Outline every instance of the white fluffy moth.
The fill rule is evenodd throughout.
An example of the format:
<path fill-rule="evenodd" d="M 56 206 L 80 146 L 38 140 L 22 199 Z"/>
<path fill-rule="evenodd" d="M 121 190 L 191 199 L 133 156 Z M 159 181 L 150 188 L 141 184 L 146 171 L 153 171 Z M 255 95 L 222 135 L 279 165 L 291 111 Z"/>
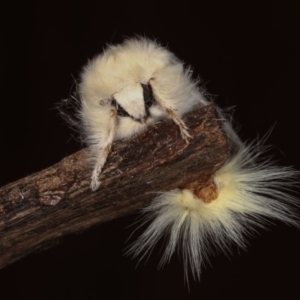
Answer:
<path fill-rule="evenodd" d="M 298 172 L 288 167 L 277 167 L 268 160 L 264 161 L 260 159 L 260 154 L 264 151 L 259 144 L 244 145 L 238 137 L 228 121 L 224 121 L 224 129 L 228 137 L 237 149 L 230 158 L 212 177 L 210 188 L 214 188 L 209 202 L 204 199 L 205 191 L 199 192 L 200 188 L 178 189 L 160 193 L 144 211 L 150 224 L 146 230 L 130 248 L 129 252 L 142 258 L 149 254 L 160 239 L 165 236 L 167 243 L 161 262 L 166 264 L 177 248 L 182 253 L 186 280 L 190 269 L 194 279 L 200 279 L 201 267 L 209 255 L 213 248 L 227 252 L 233 243 L 245 247 L 244 236 L 256 226 L 264 226 L 268 217 L 298 226 L 297 200 L 287 192 L 295 183 Z M 93 166 L 91 178 L 91 189 L 95 190 L 100 186 L 99 176 L 104 166 L 112 144 L 116 140 L 129 137 L 147 129 L 147 126 L 163 118 L 170 118 L 179 126 L 182 138 L 188 143 L 190 137 L 188 129 L 183 120 L 183 114 L 197 107 L 209 104 L 193 79 L 191 69 L 185 66 L 176 56 L 156 42 L 145 38 L 126 39 L 122 44 L 107 47 L 105 51 L 93 59 L 84 67 L 79 85 L 80 103 L 77 114 L 89 149 L 89 153 Z"/>
<path fill-rule="evenodd" d="M 81 75 L 81 82 L 79 86 L 79 93 L 81 102 L 80 117 L 83 126 L 85 139 L 90 147 L 90 156 L 94 164 L 91 181 L 91 190 L 96 190 L 100 184 L 98 179 L 105 162 L 113 141 L 131 136 L 146 129 L 149 125 L 162 118 L 170 117 L 179 126 L 183 138 L 188 142 L 189 133 L 181 116 L 199 102 L 206 106 L 206 101 L 197 90 L 196 83 L 191 80 L 191 71 L 184 68 L 182 63 L 171 53 L 154 42 L 146 39 L 130 39 L 119 45 L 109 47 L 101 54 L 89 62 L 85 67 Z"/>

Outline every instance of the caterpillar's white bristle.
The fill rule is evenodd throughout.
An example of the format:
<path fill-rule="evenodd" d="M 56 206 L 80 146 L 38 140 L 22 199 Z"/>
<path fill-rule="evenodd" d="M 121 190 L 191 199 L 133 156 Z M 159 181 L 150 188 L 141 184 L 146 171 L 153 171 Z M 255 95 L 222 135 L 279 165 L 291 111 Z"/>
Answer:
<path fill-rule="evenodd" d="M 259 162 L 262 151 L 258 146 L 250 146 L 242 148 L 215 173 L 214 178 L 217 187 L 218 197 L 213 201 L 207 204 L 197 197 L 188 189 L 177 189 L 160 194 L 144 211 L 146 215 L 146 222 L 151 219 L 151 223 L 147 229 L 131 247 L 128 251 L 135 257 L 140 255 L 140 259 L 150 254 L 152 249 L 164 235 L 168 236 L 167 245 L 161 261 L 161 265 L 167 263 L 177 248 L 182 253 L 185 271 L 185 277 L 188 281 L 188 271 L 190 267 L 194 279 L 200 279 L 201 265 L 207 260 L 209 255 L 215 250 L 229 253 L 231 244 L 236 244 L 241 247 L 245 247 L 245 237 L 258 226 L 264 227 L 269 218 L 279 220 L 292 225 L 298 225 L 298 217 L 297 210 L 299 205 L 294 197 L 288 193 L 289 189 L 295 185 L 299 172 L 287 167 L 278 167 L 269 162 Z"/>

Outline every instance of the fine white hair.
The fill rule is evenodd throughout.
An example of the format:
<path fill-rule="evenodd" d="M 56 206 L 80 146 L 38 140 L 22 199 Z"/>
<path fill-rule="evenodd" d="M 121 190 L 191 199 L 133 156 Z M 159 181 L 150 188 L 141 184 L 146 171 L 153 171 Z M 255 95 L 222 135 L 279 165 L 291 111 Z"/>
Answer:
<path fill-rule="evenodd" d="M 99 177 L 113 141 L 129 137 L 139 133 L 158 120 L 164 118 L 170 118 L 179 126 L 182 136 L 187 142 L 190 137 L 187 128 L 181 116 L 192 109 L 195 105 L 202 106 L 207 105 L 208 102 L 197 87 L 198 82 L 193 80 L 191 69 L 187 67 L 172 53 L 154 41 L 144 38 L 134 38 L 125 40 L 122 44 L 109 46 L 105 51 L 88 62 L 82 71 L 79 87 L 80 108 L 78 113 L 86 142 L 90 150 L 89 154 L 93 167 L 91 188 L 95 190 L 100 186 Z"/>
<path fill-rule="evenodd" d="M 247 234 L 251 233 L 257 226 L 264 228 L 270 219 L 274 219 L 298 226 L 299 222 L 298 209 L 299 203 L 289 192 L 297 182 L 299 172 L 287 167 L 277 167 L 268 159 L 264 159 L 262 155 L 266 149 L 258 143 L 244 145 L 221 109 L 215 106 L 223 123 L 223 128 L 228 138 L 232 152 L 231 156 L 223 166 L 210 177 L 215 195 L 213 201 L 207 201 L 193 190 L 188 188 L 178 189 L 160 193 L 144 210 L 146 222 L 151 222 L 146 230 L 130 248 L 129 253 L 142 258 L 150 254 L 151 250 L 164 235 L 169 238 L 160 264 L 167 263 L 177 248 L 182 253 L 186 280 L 190 269 L 195 279 L 200 279 L 201 267 L 215 249 L 229 253 L 232 243 L 245 248 Z M 122 44 L 108 46 L 103 52 L 87 63 L 82 72 L 78 88 L 79 100 L 75 103 L 79 126 L 89 147 L 88 155 L 92 165 L 91 186 L 92 190 L 98 189 L 102 170 L 104 166 L 112 144 L 116 140 L 130 137 L 146 129 L 150 125 L 163 118 L 170 118 L 179 126 L 182 138 L 188 143 L 191 137 L 183 118 L 184 114 L 196 108 L 208 105 L 209 101 L 205 99 L 203 90 L 198 87 L 199 82 L 192 79 L 191 67 L 186 67 L 174 54 L 154 41 L 139 37 L 125 40 Z"/>
<path fill-rule="evenodd" d="M 184 265 L 185 278 L 187 282 L 190 268 L 194 279 L 200 279 L 201 266 L 208 261 L 208 257 L 215 251 L 229 253 L 232 245 L 235 244 L 243 248 L 246 246 L 246 236 L 253 232 L 259 227 L 265 227 L 272 218 L 294 226 L 299 226 L 299 203 L 288 191 L 295 186 L 299 172 L 289 167 L 277 167 L 269 160 L 263 161 L 261 156 L 266 150 L 258 144 L 253 144 L 241 148 L 212 176 L 217 188 L 217 198 L 209 203 L 206 203 L 197 197 L 190 189 L 176 189 L 161 193 L 142 211 L 146 214 L 144 223 L 150 222 L 149 227 L 145 231 L 130 248 L 128 252 L 141 259 L 150 254 L 152 249 L 163 236 L 167 236 L 167 244 L 161 261 L 161 265 L 168 263 L 175 250 L 182 254 Z"/>

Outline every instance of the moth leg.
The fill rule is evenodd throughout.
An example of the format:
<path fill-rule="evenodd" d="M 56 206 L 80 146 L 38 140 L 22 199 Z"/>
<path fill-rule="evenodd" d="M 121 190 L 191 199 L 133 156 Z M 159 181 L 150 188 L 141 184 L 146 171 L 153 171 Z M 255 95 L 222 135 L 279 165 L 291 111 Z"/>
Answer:
<path fill-rule="evenodd" d="M 91 189 L 94 191 L 98 189 L 100 185 L 99 179 L 98 179 L 102 170 L 103 167 L 106 161 L 111 148 L 111 144 L 106 146 L 99 151 L 96 159 L 96 163 L 92 172 L 91 181 Z"/>
<path fill-rule="evenodd" d="M 183 120 L 178 116 L 176 114 L 171 108 L 169 108 L 163 107 L 170 116 L 175 123 L 179 126 L 181 132 L 182 138 L 187 142 L 185 143 L 189 144 L 189 139 L 192 139 L 192 136 L 189 134 L 188 129 Z"/>
<path fill-rule="evenodd" d="M 179 126 L 182 138 L 186 141 L 187 144 L 189 144 L 189 139 L 192 139 L 192 136 L 189 134 L 188 129 L 188 128 L 184 122 L 176 113 L 171 107 L 167 107 L 159 96 L 154 85 L 152 83 L 151 86 L 153 93 L 155 99 L 168 114 L 177 125 Z M 151 82 L 152 81 L 153 83 L 153 79 L 149 81 Z"/>
<path fill-rule="evenodd" d="M 97 150 L 95 159 L 96 161 L 94 168 L 92 172 L 91 180 L 91 184 L 90 186 L 92 190 L 92 191 L 96 191 L 99 187 L 100 186 L 99 177 L 106 161 L 109 153 L 110 152 L 112 143 L 114 139 L 115 134 L 116 122 L 116 117 L 117 113 L 115 109 L 113 108 L 110 115 L 111 116 L 110 121 L 108 135 L 106 140 L 103 146 L 103 143 L 94 146 Z"/>

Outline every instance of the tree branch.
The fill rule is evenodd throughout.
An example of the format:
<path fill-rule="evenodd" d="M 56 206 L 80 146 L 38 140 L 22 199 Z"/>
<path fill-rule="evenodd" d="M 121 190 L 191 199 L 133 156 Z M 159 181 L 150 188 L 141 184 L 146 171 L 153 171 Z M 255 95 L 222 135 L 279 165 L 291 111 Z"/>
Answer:
<path fill-rule="evenodd" d="M 181 137 L 179 129 L 171 120 L 165 120 L 150 127 L 147 131 L 136 137 L 114 143 L 112 149 L 100 178 L 101 186 L 95 193 L 90 190 L 90 167 L 85 160 L 85 149 L 65 158 L 60 162 L 46 169 L 0 188 L 0 268 L 20 258 L 33 251 L 44 248 L 63 235 L 81 231 L 93 225 L 119 217 L 134 211 L 153 198 L 155 192 L 168 190 L 186 186 L 191 183 L 214 173 L 227 159 L 229 151 L 225 134 L 222 129 L 222 125 L 213 106 L 208 106 L 184 116 L 193 139 L 188 146 Z"/>

